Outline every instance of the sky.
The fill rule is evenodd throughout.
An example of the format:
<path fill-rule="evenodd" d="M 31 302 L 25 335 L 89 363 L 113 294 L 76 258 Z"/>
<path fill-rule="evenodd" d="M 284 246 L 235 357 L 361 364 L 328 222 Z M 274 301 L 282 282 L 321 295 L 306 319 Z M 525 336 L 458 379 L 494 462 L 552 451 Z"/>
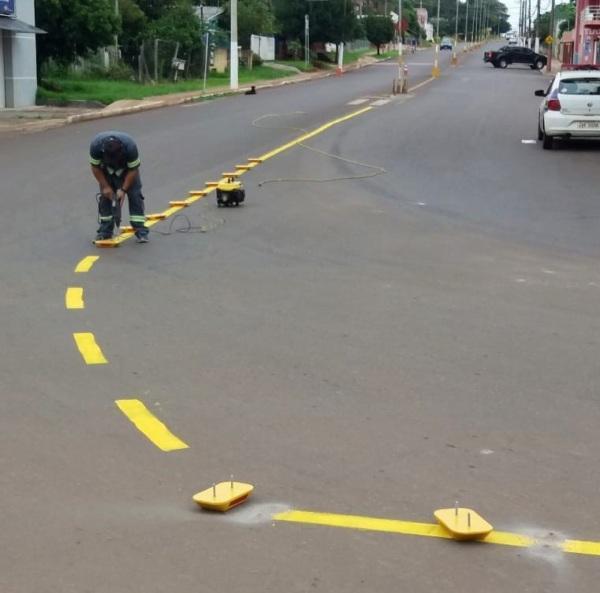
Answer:
<path fill-rule="evenodd" d="M 518 31 L 520 8 L 520 4 L 519 0 L 502 0 L 507 7 L 510 17 L 510 23 L 513 31 Z M 549 11 L 551 8 L 551 0 L 540 0 L 542 14 Z M 532 6 L 532 22 L 536 15 L 537 0 L 531 0 Z M 556 4 L 562 4 L 563 2 L 556 0 Z"/>

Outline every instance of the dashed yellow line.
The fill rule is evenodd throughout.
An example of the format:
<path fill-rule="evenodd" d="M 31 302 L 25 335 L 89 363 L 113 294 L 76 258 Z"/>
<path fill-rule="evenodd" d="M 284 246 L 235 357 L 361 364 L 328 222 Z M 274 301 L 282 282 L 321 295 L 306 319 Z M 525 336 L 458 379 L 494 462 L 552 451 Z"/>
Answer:
<path fill-rule="evenodd" d="M 188 448 L 187 444 L 171 433 L 167 427 L 150 412 L 142 402 L 136 399 L 126 399 L 124 400 L 116 400 L 116 404 L 123 413 L 136 427 L 136 428 L 161 450 L 166 452 Z"/>
<path fill-rule="evenodd" d="M 76 344 L 86 364 L 91 365 L 107 364 L 108 362 L 104 356 L 100 348 L 97 344 L 94 335 L 91 333 L 74 333 L 73 336 Z"/>
<path fill-rule="evenodd" d="M 94 264 L 99 258 L 99 256 L 87 256 L 80 261 L 75 268 L 75 273 L 84 273 L 89 272 Z"/>
<path fill-rule="evenodd" d="M 67 309 L 84 309 L 85 307 L 83 297 L 83 287 L 68 287 L 65 294 L 65 305 Z"/>

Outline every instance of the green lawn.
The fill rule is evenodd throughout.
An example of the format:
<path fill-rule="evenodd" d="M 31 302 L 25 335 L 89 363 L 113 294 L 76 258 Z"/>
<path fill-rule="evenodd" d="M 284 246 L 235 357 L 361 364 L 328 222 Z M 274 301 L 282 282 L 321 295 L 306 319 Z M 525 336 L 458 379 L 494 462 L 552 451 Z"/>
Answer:
<path fill-rule="evenodd" d="M 292 66 L 297 68 L 302 72 L 312 72 L 318 70 L 313 65 L 309 63 L 307 67 L 304 60 L 285 60 L 283 61 L 276 61 L 276 63 L 288 66 Z"/>
<path fill-rule="evenodd" d="M 107 105 L 115 101 L 123 99 L 142 99 L 146 97 L 190 91 L 201 91 L 203 87 L 203 80 L 187 80 L 174 83 L 167 82 L 154 85 L 148 84 L 144 85 L 129 81 L 121 81 L 79 78 L 52 78 L 45 81 L 52 90 L 40 86 L 38 90 L 38 103 L 42 104 L 50 100 L 54 102 L 65 103 L 69 101 L 97 101 Z M 293 72 L 277 70 L 263 66 L 259 66 L 250 71 L 241 68 L 239 72 L 239 84 L 247 84 L 259 81 L 283 78 L 293 75 Z M 226 73 L 221 75 L 213 74 L 207 79 L 207 89 L 228 85 L 230 76 Z"/>
<path fill-rule="evenodd" d="M 350 51 L 344 51 L 344 55 L 343 62 L 345 64 L 349 64 L 355 62 L 362 57 L 373 52 L 372 48 L 365 48 L 360 50 Z"/>

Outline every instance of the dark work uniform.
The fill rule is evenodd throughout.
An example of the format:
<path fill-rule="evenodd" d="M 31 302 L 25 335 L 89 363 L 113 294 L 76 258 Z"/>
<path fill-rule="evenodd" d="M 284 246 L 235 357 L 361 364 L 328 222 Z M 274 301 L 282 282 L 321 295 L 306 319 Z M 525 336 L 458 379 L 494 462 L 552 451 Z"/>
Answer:
<path fill-rule="evenodd" d="M 121 188 L 128 171 L 139 168 L 140 160 L 137 147 L 132 137 L 125 133 L 116 131 L 107 131 L 99 134 L 93 139 L 90 148 L 90 164 L 101 168 L 109 184 L 114 192 Z M 145 226 L 144 201 L 141 179 L 139 173 L 127 192 L 131 225 L 135 230 L 136 236 L 148 236 L 148 230 Z M 97 233 L 106 238 L 112 237 L 114 225 L 111 200 L 100 198 L 99 203 L 100 226 Z M 118 138 L 123 147 L 122 161 L 110 166 L 106 161 L 103 150 L 103 144 L 110 137 Z"/>

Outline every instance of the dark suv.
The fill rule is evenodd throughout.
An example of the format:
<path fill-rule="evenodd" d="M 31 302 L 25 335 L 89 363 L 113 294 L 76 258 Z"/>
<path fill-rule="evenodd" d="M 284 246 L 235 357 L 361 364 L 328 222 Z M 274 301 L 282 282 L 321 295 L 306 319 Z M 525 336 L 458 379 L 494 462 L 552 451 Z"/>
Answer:
<path fill-rule="evenodd" d="M 511 64 L 525 64 L 531 66 L 529 68 L 541 70 L 546 65 L 547 61 L 546 56 L 536 53 L 532 50 L 526 47 L 510 46 L 505 46 L 496 51 L 485 51 L 483 60 L 490 63 L 496 68 L 505 68 Z"/>

